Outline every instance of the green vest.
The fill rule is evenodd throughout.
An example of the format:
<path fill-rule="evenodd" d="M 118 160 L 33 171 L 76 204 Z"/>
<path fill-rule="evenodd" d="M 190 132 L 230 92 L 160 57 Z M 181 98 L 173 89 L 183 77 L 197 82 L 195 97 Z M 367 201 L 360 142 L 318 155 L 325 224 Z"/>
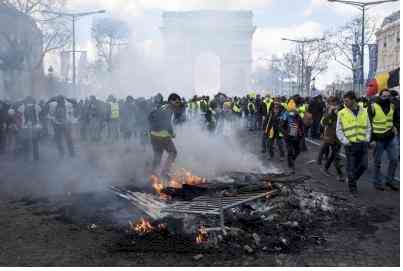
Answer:
<path fill-rule="evenodd" d="M 266 109 L 268 115 L 269 113 L 270 107 L 273 101 L 272 99 L 265 99 L 264 102 L 266 105 Z"/>
<path fill-rule="evenodd" d="M 232 108 L 233 112 L 238 113 L 242 112 L 241 111 L 241 109 L 238 102 L 234 102 Z"/>
<path fill-rule="evenodd" d="M 111 102 L 110 104 L 111 108 L 111 119 L 118 119 L 119 117 L 119 105 L 120 104 L 116 103 Z"/>
<path fill-rule="evenodd" d="M 373 133 L 380 134 L 386 133 L 388 131 L 393 128 L 393 124 L 394 106 L 393 104 L 390 105 L 390 109 L 387 115 L 386 116 L 381 107 L 381 106 L 374 102 L 373 107 L 373 111 L 375 114 L 372 123 Z"/>
<path fill-rule="evenodd" d="M 300 106 L 297 108 L 297 111 L 301 118 L 305 117 L 304 116 L 305 111 L 306 113 L 306 104 L 304 104 Z"/>
<path fill-rule="evenodd" d="M 206 100 L 202 100 L 201 102 L 200 100 L 200 110 L 205 113 L 206 111 L 207 113 L 208 108 L 208 104 Z"/>
<path fill-rule="evenodd" d="M 357 118 L 349 109 L 345 108 L 338 112 L 338 117 L 341 124 L 342 130 L 344 134 L 350 143 L 354 143 L 367 141 L 366 132 L 368 125 L 367 119 L 368 121 L 368 115 L 367 111 L 366 111 L 361 108 L 357 116 Z"/>

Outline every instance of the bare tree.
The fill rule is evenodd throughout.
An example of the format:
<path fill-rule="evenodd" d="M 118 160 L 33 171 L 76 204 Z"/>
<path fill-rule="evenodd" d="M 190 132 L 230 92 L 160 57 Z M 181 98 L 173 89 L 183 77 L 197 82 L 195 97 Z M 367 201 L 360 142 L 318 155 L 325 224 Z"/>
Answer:
<path fill-rule="evenodd" d="M 114 58 L 116 54 L 116 49 L 120 46 L 127 45 L 128 38 L 129 34 L 128 25 L 124 22 L 116 19 L 108 18 L 102 18 L 94 22 L 92 28 L 92 36 L 95 41 L 98 55 L 101 61 L 105 64 L 108 71 L 111 72 L 115 63 Z"/>
<path fill-rule="evenodd" d="M 327 34 L 329 38 L 329 43 L 331 51 L 331 56 L 333 60 L 334 60 L 343 67 L 353 72 L 356 67 L 353 58 L 352 47 L 354 43 L 360 46 L 362 37 L 361 33 L 362 29 L 362 19 L 360 16 L 355 18 L 336 30 L 330 31 Z M 365 39 L 364 44 L 373 43 L 375 38 L 375 34 L 377 27 L 376 19 L 367 15 L 365 19 Z"/>
<path fill-rule="evenodd" d="M 33 24 L 40 30 L 40 39 L 42 43 L 42 52 L 41 56 L 33 66 L 35 69 L 41 66 L 44 58 L 49 52 L 62 48 L 67 45 L 71 37 L 71 32 L 69 22 L 65 19 L 58 18 L 53 15 L 46 15 L 40 11 L 49 10 L 57 11 L 63 9 L 66 3 L 66 0 L 2 0 L 5 5 L 15 9 L 23 16 L 24 15 L 31 19 Z M 25 51 L 25 56 L 31 53 L 32 45 L 29 40 L 23 39 L 19 43 L 21 50 Z M 2 31 L 3 35 L 8 32 Z"/>

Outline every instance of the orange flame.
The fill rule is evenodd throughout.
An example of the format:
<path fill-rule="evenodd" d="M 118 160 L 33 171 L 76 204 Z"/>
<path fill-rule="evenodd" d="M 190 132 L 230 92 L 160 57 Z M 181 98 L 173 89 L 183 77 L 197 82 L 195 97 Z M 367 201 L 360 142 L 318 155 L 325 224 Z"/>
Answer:
<path fill-rule="evenodd" d="M 208 241 L 208 233 L 205 227 L 204 226 L 200 226 L 198 230 L 197 229 L 196 238 L 196 243 L 198 244 L 207 243 Z"/>
<path fill-rule="evenodd" d="M 162 195 L 163 193 L 162 192 L 164 188 L 169 187 L 178 188 L 178 189 L 182 188 L 183 184 L 196 185 L 204 183 L 206 183 L 206 179 L 203 178 L 198 176 L 192 175 L 192 173 L 182 168 L 183 169 L 176 170 L 172 176 L 171 176 L 169 181 L 168 181 L 166 186 L 165 187 L 164 182 L 162 179 L 155 175 L 151 175 L 150 177 L 150 181 L 154 189 L 157 193 Z"/>
<path fill-rule="evenodd" d="M 154 230 L 154 228 L 149 221 L 143 218 L 141 218 L 141 220 L 135 224 L 131 223 L 131 222 L 129 223 L 132 230 L 136 232 L 136 233 L 143 234 L 148 233 Z"/>

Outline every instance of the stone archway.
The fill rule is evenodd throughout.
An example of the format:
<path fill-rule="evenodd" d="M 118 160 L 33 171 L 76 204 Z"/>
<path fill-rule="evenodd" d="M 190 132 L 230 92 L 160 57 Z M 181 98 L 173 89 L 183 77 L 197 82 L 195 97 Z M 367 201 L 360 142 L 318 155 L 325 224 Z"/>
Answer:
<path fill-rule="evenodd" d="M 163 25 L 161 28 L 165 44 L 164 48 L 165 52 L 165 83 L 168 88 L 177 91 L 183 95 L 190 96 L 194 94 L 194 71 L 195 59 L 201 52 L 208 51 L 212 52 L 220 58 L 220 74 L 221 90 L 235 94 L 241 94 L 248 90 L 250 86 L 250 82 L 252 58 L 252 38 L 256 28 L 252 23 L 253 13 L 250 11 L 192 11 L 188 12 L 163 12 Z"/>

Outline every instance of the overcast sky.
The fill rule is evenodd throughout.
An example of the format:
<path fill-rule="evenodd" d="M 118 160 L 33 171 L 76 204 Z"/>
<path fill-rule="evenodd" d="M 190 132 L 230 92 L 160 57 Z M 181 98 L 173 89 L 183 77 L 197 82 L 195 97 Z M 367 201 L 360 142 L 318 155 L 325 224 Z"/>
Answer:
<path fill-rule="evenodd" d="M 342 25 L 361 13 L 352 7 L 336 3 L 329 3 L 325 0 L 112 0 L 69 0 L 69 9 L 76 11 L 85 11 L 95 9 L 106 9 L 109 15 L 128 21 L 135 30 L 137 42 L 142 43 L 147 47 L 161 39 L 158 27 L 162 24 L 160 17 L 164 10 L 173 10 L 177 11 L 209 9 L 242 10 L 252 10 L 254 14 L 254 23 L 257 27 L 253 40 L 253 56 L 255 60 L 261 57 L 269 57 L 273 54 L 280 55 L 290 49 L 290 43 L 281 40 L 282 37 L 294 38 L 311 37 L 320 37 L 324 30 Z M 91 18 L 86 18 L 81 20 L 78 26 L 78 39 L 81 49 L 86 49 L 94 53 L 90 35 Z M 317 78 L 318 86 L 322 87 L 331 82 L 339 75 L 343 79 L 348 72 L 335 63 L 331 63 L 328 71 Z M 369 14 L 378 17 L 379 23 L 386 16 L 399 9 L 400 2 L 383 4 L 371 9 Z"/>

